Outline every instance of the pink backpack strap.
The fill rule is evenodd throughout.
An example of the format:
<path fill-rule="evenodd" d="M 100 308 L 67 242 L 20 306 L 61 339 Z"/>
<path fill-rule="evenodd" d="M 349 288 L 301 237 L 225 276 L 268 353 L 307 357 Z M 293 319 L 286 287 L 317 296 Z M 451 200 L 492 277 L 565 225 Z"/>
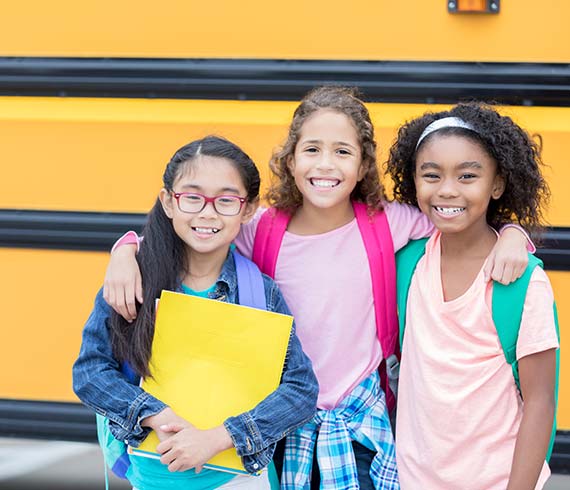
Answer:
<path fill-rule="evenodd" d="M 252 260 L 260 269 L 264 273 L 274 278 L 277 259 L 285 231 L 290 220 L 290 215 L 283 211 L 274 208 L 270 208 L 263 213 L 258 223 L 254 240 Z"/>
<path fill-rule="evenodd" d="M 353 202 L 354 211 L 367 254 L 368 258 L 372 281 L 372 286 L 377 334 L 382 348 L 384 360 L 395 354 L 399 354 L 398 347 L 398 325 L 396 303 L 396 273 L 394 248 L 391 233 L 385 212 L 381 211 L 369 216 L 366 204 L 358 202 Z M 386 375 L 386 365 L 384 361 L 380 368 L 382 385 L 387 397 L 387 403 L 390 410 L 395 406 L 395 395 L 389 388 Z"/>

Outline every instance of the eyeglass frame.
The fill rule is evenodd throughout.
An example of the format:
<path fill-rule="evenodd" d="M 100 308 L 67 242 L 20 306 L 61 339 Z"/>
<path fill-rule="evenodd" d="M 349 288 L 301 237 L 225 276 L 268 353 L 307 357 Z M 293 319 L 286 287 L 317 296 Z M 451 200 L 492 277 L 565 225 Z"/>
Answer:
<path fill-rule="evenodd" d="M 237 216 L 243 210 L 243 205 L 247 202 L 247 198 L 242 197 L 237 195 L 221 195 L 213 197 L 209 197 L 200 193 L 190 192 L 186 192 L 178 193 L 171 191 L 172 196 L 176 199 L 178 208 L 182 212 L 188 214 L 198 214 L 204 210 L 208 203 L 212 203 L 213 208 L 216 213 L 222 216 Z M 240 204 L 238 211 L 234 214 L 228 214 L 220 213 L 216 207 L 215 201 L 220 198 L 224 198 L 224 197 L 228 198 L 229 197 L 238 199 Z M 180 198 L 187 195 L 191 195 L 198 196 L 204 199 L 204 203 L 201 209 L 197 211 L 185 211 L 181 208 L 180 203 Z"/>

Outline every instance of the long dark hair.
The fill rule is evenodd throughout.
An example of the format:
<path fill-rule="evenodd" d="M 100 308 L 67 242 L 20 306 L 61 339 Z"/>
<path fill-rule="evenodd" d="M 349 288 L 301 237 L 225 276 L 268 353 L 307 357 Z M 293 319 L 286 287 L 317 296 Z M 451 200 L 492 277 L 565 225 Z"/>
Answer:
<path fill-rule="evenodd" d="M 142 377 L 149 376 L 149 363 L 154 332 L 155 299 L 159 297 L 162 290 L 176 290 L 180 283 L 181 273 L 189 270 L 185 245 L 175 232 L 171 221 L 165 213 L 158 198 L 147 217 L 143 232 L 144 239 L 137 257 L 143 281 L 143 304 L 137 304 L 137 318 L 131 325 L 121 316 L 113 311 L 110 319 L 110 329 L 112 346 L 115 357 L 121 361 L 127 361 L 135 372 Z M 232 163 L 239 172 L 247 192 L 248 203 L 255 201 L 259 196 L 260 179 L 258 170 L 251 158 L 235 144 L 223 138 L 215 136 L 208 136 L 202 139 L 191 142 L 178 150 L 167 165 L 163 177 L 163 187 L 172 192 L 174 183 L 192 161 L 201 155 L 226 159 Z"/>

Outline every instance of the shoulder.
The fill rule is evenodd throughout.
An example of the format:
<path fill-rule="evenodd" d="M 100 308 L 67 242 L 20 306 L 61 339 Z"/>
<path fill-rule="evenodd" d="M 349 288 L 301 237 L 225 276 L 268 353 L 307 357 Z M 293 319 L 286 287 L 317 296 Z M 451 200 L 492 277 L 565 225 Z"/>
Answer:
<path fill-rule="evenodd" d="M 394 247 L 396 251 L 403 247 L 410 240 L 428 237 L 433 233 L 434 227 L 428 217 L 420 211 L 417 207 L 407 204 L 400 203 L 396 201 L 390 201 L 385 203 L 384 207 L 394 243 Z"/>
<path fill-rule="evenodd" d="M 554 296 L 550 282 L 546 273 L 542 268 L 537 266 L 533 270 L 526 293 L 516 352 L 518 359 L 531 354 L 558 347 L 559 345 L 553 306 L 554 302 Z"/>
<path fill-rule="evenodd" d="M 234 241 L 240 253 L 246 257 L 251 258 L 256 234 L 259 222 L 262 216 L 266 213 L 268 208 L 259 207 L 249 222 L 242 224 L 240 232 Z"/>
<path fill-rule="evenodd" d="M 525 300 L 525 307 L 530 303 L 534 303 L 540 301 L 551 306 L 554 300 L 554 296 L 551 284 L 546 272 L 540 266 L 536 266 L 533 270 L 530 279 Z"/>

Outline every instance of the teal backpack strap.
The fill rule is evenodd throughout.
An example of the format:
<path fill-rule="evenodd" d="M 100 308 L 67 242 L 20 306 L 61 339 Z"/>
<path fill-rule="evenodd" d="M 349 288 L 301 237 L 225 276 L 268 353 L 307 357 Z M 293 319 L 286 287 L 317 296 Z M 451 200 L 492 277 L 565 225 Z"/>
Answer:
<path fill-rule="evenodd" d="M 516 355 L 516 348 L 526 295 L 531 276 L 536 266 L 542 266 L 542 261 L 533 255 L 529 253 L 529 263 L 525 271 L 521 277 L 512 283 L 506 286 L 496 282 L 493 284 L 492 307 L 492 313 L 497 332 L 507 363 L 511 365 L 517 387 L 520 391 L 520 384 L 518 370 L 518 365 Z"/>
<path fill-rule="evenodd" d="M 411 241 L 396 253 L 396 272 L 397 294 L 397 302 L 399 325 L 399 333 L 400 349 L 403 345 L 403 340 L 406 318 L 406 313 L 408 294 L 412 278 L 418 262 L 425 253 L 425 246 L 428 238 Z"/>
<path fill-rule="evenodd" d="M 522 276 L 514 282 L 506 286 L 498 283 L 494 283 L 492 299 L 492 313 L 497 332 L 507 363 L 511 365 L 516 385 L 520 393 L 520 382 L 516 349 L 526 295 L 530 280 L 535 267 L 543 267 L 542 261 L 533 255 L 529 253 L 529 262 L 527 268 Z M 555 412 L 552 433 L 546 460 L 549 461 L 551 455 L 556 433 L 556 410 L 558 399 L 559 373 L 560 350 L 558 348 L 556 355 L 555 400 Z M 554 316 L 558 340 L 560 337 L 556 305 L 553 304 Z"/>

